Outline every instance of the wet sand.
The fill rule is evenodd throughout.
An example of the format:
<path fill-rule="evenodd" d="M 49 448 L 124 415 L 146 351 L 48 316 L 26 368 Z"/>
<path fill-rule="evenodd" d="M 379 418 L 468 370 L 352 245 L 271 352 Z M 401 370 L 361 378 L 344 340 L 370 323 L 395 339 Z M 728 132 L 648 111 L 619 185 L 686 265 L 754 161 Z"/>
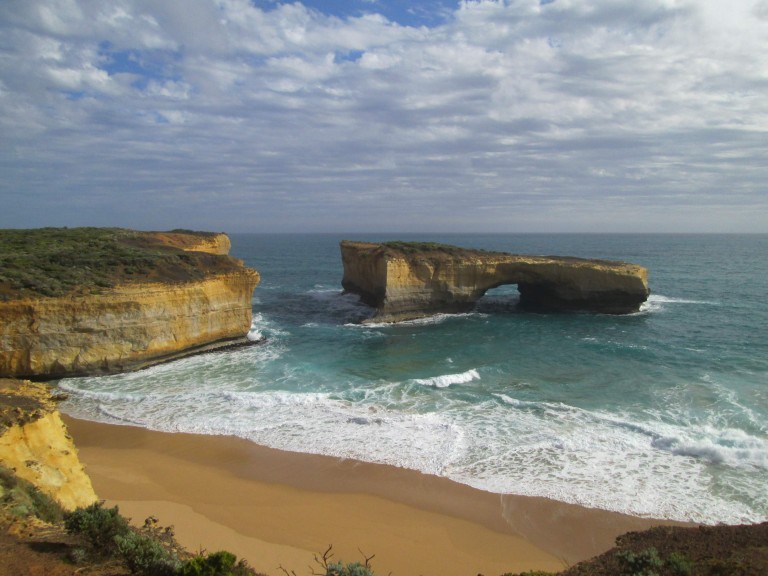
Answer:
<path fill-rule="evenodd" d="M 617 535 L 661 523 L 542 499 L 494 494 L 478 490 L 448 480 L 394 467 L 269 449 L 238 438 L 154 432 L 139 428 L 95 423 L 64 417 L 98 495 L 140 525 L 147 516 L 155 516 L 162 525 L 173 525 L 179 541 L 192 551 L 226 549 L 249 561 L 255 569 L 270 575 L 293 571 L 299 576 L 310 573 L 316 557 L 333 544 L 334 560 L 359 561 L 372 555 L 371 565 L 376 574 L 461 576 L 492 575 L 536 569 L 555 571 L 609 549 Z"/>

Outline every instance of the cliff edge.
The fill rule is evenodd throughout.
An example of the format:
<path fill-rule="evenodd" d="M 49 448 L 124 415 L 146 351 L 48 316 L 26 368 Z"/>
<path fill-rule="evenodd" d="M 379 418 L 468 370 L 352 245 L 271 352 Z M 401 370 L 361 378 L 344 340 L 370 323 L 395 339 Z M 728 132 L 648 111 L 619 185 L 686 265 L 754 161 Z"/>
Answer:
<path fill-rule="evenodd" d="M 73 510 L 78 507 L 88 506 L 98 499 L 78 457 L 76 449 L 58 412 L 55 400 L 46 386 L 26 381 L 0 379 L 0 465 L 14 471 L 17 476 L 29 482 L 54 499 L 66 510 Z"/>
<path fill-rule="evenodd" d="M 423 317 L 439 313 L 467 312 L 490 289 L 507 284 L 517 284 L 522 308 L 546 311 L 579 310 L 615 314 L 635 313 L 649 295 L 646 269 L 638 265 L 621 262 L 563 257 L 526 256 L 467 249 L 439 244 L 398 242 L 376 243 L 342 241 L 340 246 L 344 270 L 342 285 L 346 291 L 358 294 L 364 302 L 376 309 L 376 315 L 368 321 L 393 322 Z"/>
<path fill-rule="evenodd" d="M 259 274 L 226 254 L 231 246 L 227 235 L 186 231 L 143 232 L 121 229 L 82 228 L 50 229 L 0 231 L 0 377 L 47 379 L 76 375 L 103 374 L 135 369 L 188 354 L 243 342 L 250 328 L 252 293 L 259 281 Z"/>

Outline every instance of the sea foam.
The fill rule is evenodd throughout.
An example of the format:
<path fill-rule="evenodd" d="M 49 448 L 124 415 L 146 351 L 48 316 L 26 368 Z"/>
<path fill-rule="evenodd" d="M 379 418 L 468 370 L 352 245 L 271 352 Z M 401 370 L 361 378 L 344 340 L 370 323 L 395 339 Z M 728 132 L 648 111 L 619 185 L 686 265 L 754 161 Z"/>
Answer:
<path fill-rule="evenodd" d="M 414 379 L 413 381 L 418 384 L 425 386 L 432 386 L 438 388 L 445 388 L 455 384 L 465 384 L 480 379 L 480 375 L 476 369 L 471 369 L 465 372 L 457 374 L 448 374 L 422 379 Z"/>

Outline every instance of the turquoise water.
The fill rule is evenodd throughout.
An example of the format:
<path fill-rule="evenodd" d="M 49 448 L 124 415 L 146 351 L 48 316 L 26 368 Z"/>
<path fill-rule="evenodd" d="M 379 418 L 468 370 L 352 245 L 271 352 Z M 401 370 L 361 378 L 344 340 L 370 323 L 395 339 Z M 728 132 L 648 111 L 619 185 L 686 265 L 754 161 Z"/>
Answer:
<path fill-rule="evenodd" d="M 516 286 L 505 286 L 488 293 L 473 312 L 392 325 L 358 324 L 372 312 L 340 288 L 342 269 L 338 243 L 341 239 L 380 240 L 396 238 L 382 235 L 233 235 L 233 254 L 261 272 L 262 282 L 254 294 L 252 335 L 268 338 L 264 345 L 194 357 L 129 374 L 64 380 L 59 385 L 71 394 L 63 409 L 76 417 L 161 430 L 234 435 L 276 448 L 387 463 L 447 477 L 488 491 L 539 496 L 638 515 L 708 523 L 765 521 L 768 514 L 768 236 L 668 235 L 399 235 L 398 239 L 439 241 L 463 246 L 525 254 L 564 255 L 624 260 L 647 266 L 652 296 L 639 313 L 626 316 L 527 313 L 516 310 Z"/>

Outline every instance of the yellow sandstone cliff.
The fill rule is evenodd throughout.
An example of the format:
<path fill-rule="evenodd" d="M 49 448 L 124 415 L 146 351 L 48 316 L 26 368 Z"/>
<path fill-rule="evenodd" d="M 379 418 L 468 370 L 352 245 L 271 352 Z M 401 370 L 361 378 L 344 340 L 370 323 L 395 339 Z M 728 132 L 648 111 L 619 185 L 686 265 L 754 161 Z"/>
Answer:
<path fill-rule="evenodd" d="M 195 257 L 193 271 L 162 270 L 149 277 L 131 279 L 103 289 L 71 292 L 61 296 L 47 297 L 27 294 L 0 302 L 0 376 L 45 379 L 74 375 L 112 373 L 135 369 L 199 351 L 244 342 L 251 325 L 252 293 L 259 281 L 258 273 L 221 252 L 229 250 L 229 240 L 224 234 L 168 233 L 141 233 L 141 241 L 159 241 L 168 248 L 209 252 Z"/>
<path fill-rule="evenodd" d="M 45 385 L 9 379 L 0 379 L 0 465 L 12 470 L 21 478 L 30 482 L 40 490 L 55 499 L 67 510 L 90 505 L 98 499 L 78 457 L 76 449 L 58 412 L 53 398 Z"/>
<path fill-rule="evenodd" d="M 172 231 L 170 232 L 144 232 L 144 236 L 151 237 L 156 239 L 167 246 L 178 248 L 187 251 L 195 251 L 218 255 L 228 255 L 231 248 L 231 243 L 230 239 L 226 234 L 220 233 L 215 233 L 205 234 L 190 232 Z"/>
<path fill-rule="evenodd" d="M 435 244 L 403 243 L 384 244 L 342 241 L 341 249 L 344 272 L 342 283 L 345 290 L 360 295 L 363 301 L 376 309 L 374 321 L 394 322 L 437 314 L 469 311 L 487 290 L 506 284 L 517 284 L 521 307 L 548 311 L 579 310 L 617 314 L 635 312 L 648 297 L 647 270 L 638 265 L 621 262 L 563 257 L 528 256 L 479 251 Z"/>

